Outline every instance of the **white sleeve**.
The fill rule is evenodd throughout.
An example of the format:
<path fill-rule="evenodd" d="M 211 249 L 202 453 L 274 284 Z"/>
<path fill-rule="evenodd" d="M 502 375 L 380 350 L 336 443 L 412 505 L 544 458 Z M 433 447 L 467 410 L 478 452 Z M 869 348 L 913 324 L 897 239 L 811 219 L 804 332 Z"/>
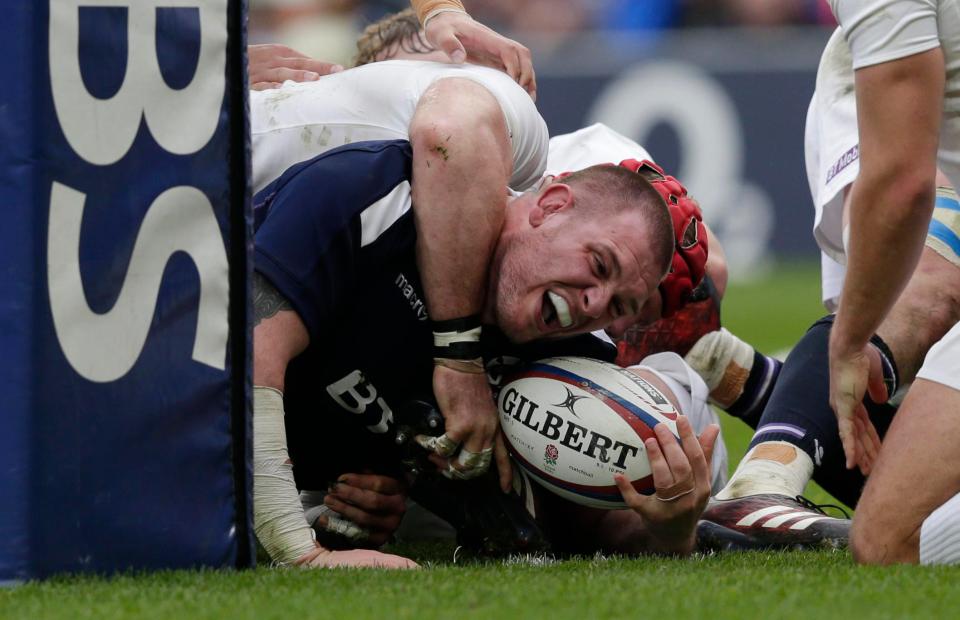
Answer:
<path fill-rule="evenodd" d="M 933 49 L 940 45 L 937 23 L 937 5 L 942 0 L 830 0 L 831 7 L 848 41 L 853 58 L 853 68 L 857 69 L 898 59 Z"/>
<path fill-rule="evenodd" d="M 504 72 L 484 67 L 420 61 L 393 60 L 368 64 L 306 83 L 285 83 L 281 89 L 250 92 L 250 114 L 252 157 L 253 191 L 257 192 L 292 165 L 344 144 L 365 140 L 409 139 L 409 124 L 422 94 L 437 80 L 445 78 L 469 79 L 482 85 L 497 99 L 505 118 L 512 146 L 513 168 L 510 187 L 524 191 L 539 181 L 546 163 L 549 137 L 546 124 L 529 95 Z"/>
<path fill-rule="evenodd" d="M 550 139 L 546 174 L 555 175 L 564 172 L 576 171 L 596 164 L 611 163 L 616 164 L 625 159 L 649 160 L 653 159 L 647 151 L 636 142 L 617 132 L 602 123 L 596 123 L 571 133 L 558 135 Z"/>
<path fill-rule="evenodd" d="M 424 91 L 436 80 L 447 78 L 459 78 L 472 80 L 485 87 L 497 100 L 503 112 L 508 130 L 513 154 L 513 173 L 510 180 L 510 188 L 521 191 L 533 187 L 540 179 L 546 166 L 549 137 L 546 123 L 527 92 L 502 71 L 474 65 L 452 65 L 444 63 L 420 62 L 418 67 L 421 78 L 418 88 Z"/>

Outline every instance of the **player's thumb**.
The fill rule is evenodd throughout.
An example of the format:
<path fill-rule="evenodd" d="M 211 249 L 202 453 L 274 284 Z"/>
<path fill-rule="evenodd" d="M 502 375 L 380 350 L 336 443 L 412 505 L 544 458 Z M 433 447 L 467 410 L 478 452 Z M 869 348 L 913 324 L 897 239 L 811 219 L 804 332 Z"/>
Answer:
<path fill-rule="evenodd" d="M 464 47 L 457 37 L 453 30 L 446 30 L 439 38 L 437 43 L 440 48 L 448 57 L 452 63 L 461 64 L 466 61 L 466 52 Z"/>

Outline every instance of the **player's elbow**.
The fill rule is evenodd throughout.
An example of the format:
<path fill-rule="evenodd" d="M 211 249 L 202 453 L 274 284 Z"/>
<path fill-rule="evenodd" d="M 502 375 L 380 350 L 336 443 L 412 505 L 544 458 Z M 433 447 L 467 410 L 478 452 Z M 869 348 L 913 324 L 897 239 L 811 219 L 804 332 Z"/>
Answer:
<path fill-rule="evenodd" d="M 456 165 L 474 158 L 488 160 L 491 154 L 499 152 L 506 154 L 509 144 L 505 118 L 497 100 L 486 88 L 470 80 L 449 78 L 436 82 L 423 96 L 409 128 L 410 138 L 415 153 L 423 152 L 434 158 L 440 158 L 446 165 Z"/>
<path fill-rule="evenodd" d="M 936 171 L 934 167 L 920 169 L 892 163 L 883 171 L 864 177 L 863 182 L 874 189 L 870 194 L 868 202 L 882 201 L 887 207 L 886 215 L 889 225 L 895 226 L 902 222 L 911 221 L 918 217 L 929 217 L 934 205 L 936 189 Z"/>
<path fill-rule="evenodd" d="M 916 177 L 910 178 L 899 197 L 899 203 L 903 205 L 904 214 L 911 217 L 920 216 L 929 217 L 934 205 L 936 188 L 935 183 L 935 175 L 917 175 Z"/>

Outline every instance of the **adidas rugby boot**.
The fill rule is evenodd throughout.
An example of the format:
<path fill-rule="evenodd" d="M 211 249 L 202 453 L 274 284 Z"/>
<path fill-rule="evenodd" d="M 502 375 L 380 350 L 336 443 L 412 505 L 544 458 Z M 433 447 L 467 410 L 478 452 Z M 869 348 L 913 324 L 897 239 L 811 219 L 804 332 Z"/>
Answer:
<path fill-rule="evenodd" d="M 697 531 L 698 549 L 705 551 L 728 551 L 758 549 L 782 549 L 845 548 L 848 544 L 851 522 L 849 518 L 835 518 L 826 514 L 821 507 L 800 496 L 794 498 L 777 494 L 761 494 L 726 500 L 711 500 L 701 518 Z"/>

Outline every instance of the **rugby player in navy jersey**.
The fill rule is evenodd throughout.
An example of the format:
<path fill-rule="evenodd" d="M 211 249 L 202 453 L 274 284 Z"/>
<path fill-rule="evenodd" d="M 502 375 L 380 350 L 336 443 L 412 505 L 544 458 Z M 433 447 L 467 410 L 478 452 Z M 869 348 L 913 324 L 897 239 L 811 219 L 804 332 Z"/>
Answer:
<path fill-rule="evenodd" d="M 415 182 L 411 184 L 418 230 L 418 258 L 426 296 L 421 300 L 434 320 L 468 320 L 478 315 L 485 295 L 486 268 L 502 219 L 507 186 L 522 191 L 539 179 L 546 161 L 548 131 L 530 96 L 504 72 L 486 67 L 435 62 L 397 61 L 350 69 L 310 83 L 285 83 L 281 89 L 250 93 L 250 115 L 253 185 L 256 193 L 294 164 L 304 161 L 337 146 L 364 140 L 409 139 L 413 149 Z M 434 392 L 445 423 L 445 435 L 436 450 L 444 456 L 463 448 L 448 465 L 458 475 L 467 478 L 481 476 L 495 459 L 503 487 L 510 485 L 510 465 L 502 444 L 496 444 L 496 412 L 484 377 L 450 365 L 438 365 L 434 370 Z M 448 19 L 449 13 L 442 13 L 432 23 Z"/>
<path fill-rule="evenodd" d="M 256 196 L 254 376 L 254 512 L 257 537 L 275 561 L 312 566 L 352 565 L 409 566 L 409 561 L 369 550 L 331 551 L 316 545 L 296 488 L 323 488 L 343 472 L 373 471 L 388 478 L 398 474 L 398 461 L 390 432 L 396 406 L 410 399 L 429 397 L 434 365 L 451 364 L 479 374 L 472 357 L 533 359 L 560 352 L 612 359 L 616 352 L 585 333 L 622 321 L 633 321 L 666 272 L 675 251 L 672 227 L 664 200 L 645 179 L 624 168 L 596 166 L 509 200 L 491 263 L 482 342 L 472 342 L 467 329 L 439 342 L 425 306 L 416 253 L 417 232 L 411 205 L 412 150 L 405 140 L 347 145 L 291 168 Z M 657 487 L 668 493 L 660 499 L 641 498 L 626 487 L 627 500 L 644 515 L 631 524 L 633 536 L 622 544 L 668 552 L 687 552 L 692 548 L 694 526 L 710 492 L 709 456 L 718 431 L 710 426 L 698 442 L 685 418 L 680 425 L 682 442 L 668 441 L 659 458 L 666 469 Z M 599 528 L 619 536 L 626 529 Z"/>

